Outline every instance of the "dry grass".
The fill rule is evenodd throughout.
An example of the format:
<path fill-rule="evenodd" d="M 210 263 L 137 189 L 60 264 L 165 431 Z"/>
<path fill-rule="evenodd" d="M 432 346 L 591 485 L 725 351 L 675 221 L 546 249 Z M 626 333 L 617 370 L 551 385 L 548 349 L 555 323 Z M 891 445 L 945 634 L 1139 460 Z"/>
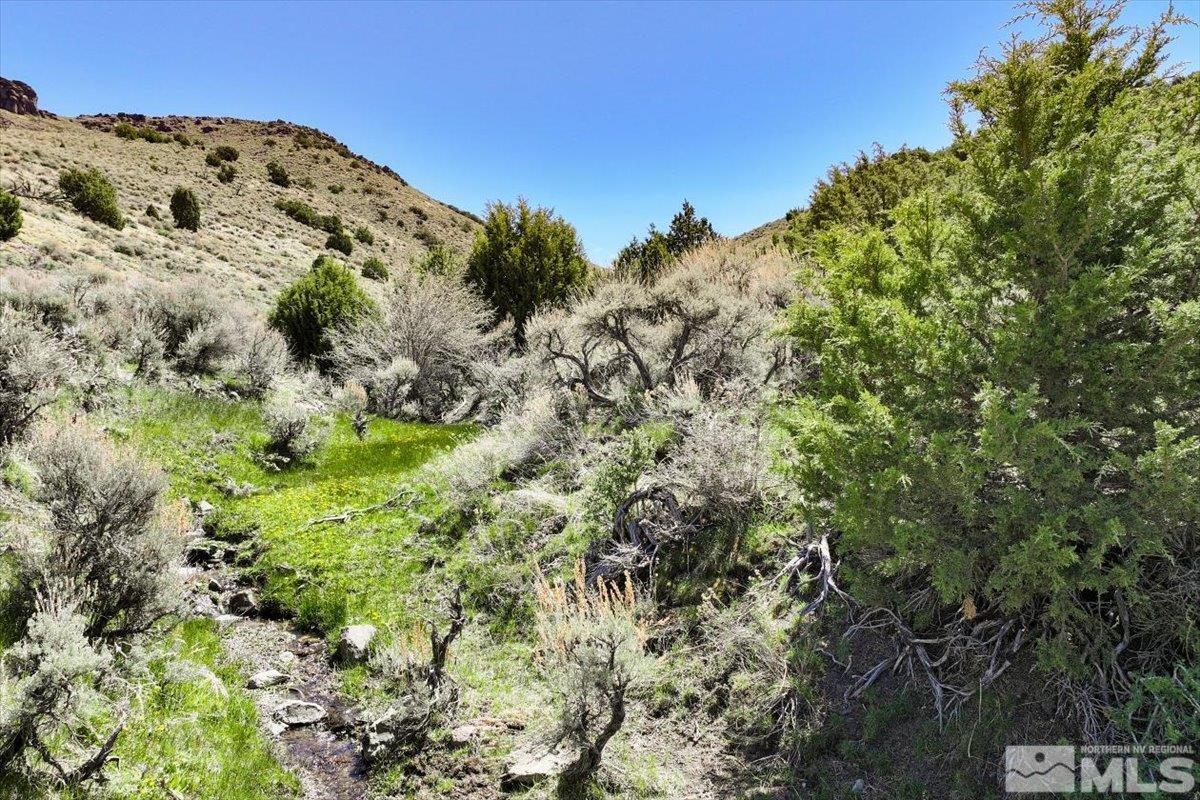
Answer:
<path fill-rule="evenodd" d="M 363 225 L 374 234 L 374 244 L 356 243 L 351 257 L 332 254 L 357 268 L 372 255 L 390 266 L 402 267 L 427 252 L 427 242 L 440 241 L 460 252 L 468 247 L 478 226 L 474 220 L 408 186 L 403 180 L 312 130 L 281 122 L 267 123 L 227 119 L 171 117 L 136 123 L 183 133 L 194 143 L 190 146 L 121 139 L 113 133 L 116 117 L 50 118 L 19 116 L 0 110 L 0 186 L 28 186 L 34 194 L 55 194 L 58 172 L 69 167 L 97 167 L 113 181 L 127 225 L 121 232 L 89 221 L 62 203 L 22 197 L 25 222 L 19 236 L 0 247 L 0 270 L 10 273 L 110 270 L 131 284 L 198 279 L 222 294 L 262 309 L 281 287 L 304 271 L 316 256 L 325 252 L 326 233 L 300 225 L 273 206 L 278 197 L 298 198 L 324 214 L 337 214 L 350 232 Z M 202 203 L 201 228 L 195 233 L 174 228 L 168 206 L 175 186 L 194 188 Z M 230 183 L 219 183 L 216 168 L 205 165 L 205 155 L 221 144 L 238 148 L 237 175 Z M 282 164 L 291 176 L 292 186 L 284 189 L 269 182 L 265 165 L 272 160 Z M 145 212 L 153 204 L 162 218 L 155 220 Z"/>

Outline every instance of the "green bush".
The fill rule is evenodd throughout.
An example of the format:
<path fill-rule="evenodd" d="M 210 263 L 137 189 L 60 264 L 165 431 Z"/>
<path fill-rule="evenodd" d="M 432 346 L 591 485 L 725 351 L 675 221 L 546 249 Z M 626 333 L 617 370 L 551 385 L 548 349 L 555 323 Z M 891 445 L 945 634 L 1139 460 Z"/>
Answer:
<path fill-rule="evenodd" d="M 290 217 L 304 225 L 330 233 L 337 233 L 343 231 L 343 223 L 337 215 L 320 215 L 312 208 L 302 201 L 290 198 L 279 198 L 274 206 L 285 213 Z"/>
<path fill-rule="evenodd" d="M 230 162 L 237 161 L 239 157 L 239 152 L 235 147 L 227 145 L 216 146 L 213 152 L 221 161 Z"/>
<path fill-rule="evenodd" d="M 117 205 L 115 189 L 106 177 L 94 167 L 88 170 L 68 169 L 59 174 L 59 188 L 76 210 L 91 219 L 119 230 L 126 225 Z"/>
<path fill-rule="evenodd" d="M 215 152 L 211 151 L 205 154 L 205 163 L 211 167 L 219 167 L 226 162 Z"/>
<path fill-rule="evenodd" d="M 439 243 L 430 248 L 427 252 L 414 263 L 414 268 L 421 273 L 442 276 L 454 274 L 460 269 L 460 261 L 448 247 Z"/>
<path fill-rule="evenodd" d="M 0 241 L 7 241 L 15 237 L 22 227 L 23 219 L 18 198 L 1 188 L 0 189 Z"/>
<path fill-rule="evenodd" d="M 231 164 L 227 163 L 223 163 L 218 170 L 217 175 L 219 182 L 224 183 L 231 183 L 237 174 L 236 168 Z"/>
<path fill-rule="evenodd" d="M 174 141 L 182 146 L 186 147 L 190 146 L 192 142 L 189 136 L 182 132 L 176 132 L 171 136 Z"/>
<path fill-rule="evenodd" d="M 151 218 L 157 220 L 161 218 L 158 209 L 153 204 L 149 204 L 146 209 L 146 215 Z"/>
<path fill-rule="evenodd" d="M 499 318 L 509 317 L 514 321 L 516 342 L 523 347 L 525 323 L 538 309 L 564 302 L 589 281 L 591 272 L 575 230 L 571 225 L 545 208 L 533 209 L 522 199 L 515 207 L 499 203 L 491 204 L 482 230 L 478 233 L 467 263 L 465 280 L 493 305 Z"/>
<path fill-rule="evenodd" d="M 1048 39 L 1014 44 L 971 79 L 950 85 L 959 167 L 951 185 L 913 192 L 888 213 L 888 229 L 864 222 L 817 235 L 804 293 L 790 314 L 794 344 L 819 366 L 791 418 L 794 476 L 812 518 L 836 530 L 848 585 L 862 600 L 889 605 L 920 636 L 941 635 L 955 617 L 988 613 L 1034 625 L 1042 664 L 1082 681 L 1100 681 L 1095 695 L 1123 699 L 1109 680 L 1118 653 L 1128 674 L 1200 659 L 1200 614 L 1195 603 L 1200 560 L 1194 541 L 1200 513 L 1200 443 L 1195 402 L 1200 393 L 1200 303 L 1195 280 L 1200 243 L 1191 166 L 1200 159 L 1189 110 L 1200 107 L 1200 73 L 1172 82 L 1157 78 L 1167 38 L 1157 35 L 1130 42 L 1101 16 L 1068 13 L 1062 3 Z M 906 598 L 928 595 L 919 615 Z"/>
<path fill-rule="evenodd" d="M 140 139 L 152 143 L 166 143 L 172 141 L 171 137 L 161 132 L 149 127 L 144 127 L 138 128 L 127 122 L 122 122 L 114 126 L 114 133 L 120 138 L 131 140 L 135 140 Z"/>
<path fill-rule="evenodd" d="M 193 231 L 198 230 L 200 219 L 200 203 L 195 193 L 190 189 L 178 186 L 174 191 L 170 203 L 170 208 L 177 227 Z"/>
<path fill-rule="evenodd" d="M 350 255 L 353 250 L 353 241 L 350 235 L 343 231 L 338 231 L 330 234 L 326 241 L 325 246 L 330 249 L 336 250 L 346 255 Z"/>
<path fill-rule="evenodd" d="M 381 259 L 374 257 L 369 257 L 363 264 L 361 270 L 363 277 L 374 280 L 383 281 L 387 280 L 389 276 L 389 270 Z"/>
<path fill-rule="evenodd" d="M 333 184 L 328 186 L 328 190 L 333 194 L 341 194 L 345 189 L 344 185 L 338 184 Z"/>
<path fill-rule="evenodd" d="M 353 324 L 371 312 L 375 306 L 359 286 L 353 272 L 327 256 L 321 256 L 315 260 L 310 271 L 282 291 L 269 317 L 269 323 L 285 337 L 293 354 L 299 359 L 314 362 L 324 369 L 330 346 L 328 335 L 334 329 Z"/>
<path fill-rule="evenodd" d="M 291 185 L 291 180 L 285 168 L 277 162 L 272 161 L 268 163 L 266 167 L 268 174 L 269 181 L 274 184 L 286 188 Z"/>
<path fill-rule="evenodd" d="M 358 226 L 354 232 L 354 238 L 361 243 L 369 245 L 373 245 L 375 241 L 373 234 L 369 229 L 364 226 Z"/>

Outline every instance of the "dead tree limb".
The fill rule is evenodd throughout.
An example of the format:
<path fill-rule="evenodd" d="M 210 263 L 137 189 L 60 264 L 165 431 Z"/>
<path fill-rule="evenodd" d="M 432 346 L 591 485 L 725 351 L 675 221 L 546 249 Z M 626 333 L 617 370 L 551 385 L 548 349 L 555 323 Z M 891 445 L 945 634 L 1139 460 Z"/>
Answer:
<path fill-rule="evenodd" d="M 381 502 L 359 508 L 354 508 L 335 514 L 309 520 L 303 527 L 307 528 L 319 525 L 332 523 L 339 524 L 347 522 L 353 518 L 385 509 L 403 505 L 409 505 L 416 497 L 416 492 L 409 488 L 407 488 Z"/>

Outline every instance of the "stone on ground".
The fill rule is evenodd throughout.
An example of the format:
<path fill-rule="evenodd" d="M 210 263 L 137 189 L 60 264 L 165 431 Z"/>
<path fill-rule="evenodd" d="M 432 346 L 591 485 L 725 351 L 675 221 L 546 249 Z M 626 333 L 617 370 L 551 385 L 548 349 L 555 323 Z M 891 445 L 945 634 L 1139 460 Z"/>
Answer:
<path fill-rule="evenodd" d="M 313 724 L 325 718 L 326 712 L 324 708 L 318 704 L 304 701 L 295 700 L 287 702 L 275 709 L 274 716 L 280 722 L 290 726 L 295 726 Z"/>
<path fill-rule="evenodd" d="M 376 629 L 373 625 L 365 624 L 345 626 L 340 634 L 336 653 L 338 660 L 347 663 L 362 662 L 367 658 L 371 643 L 376 633 Z"/>

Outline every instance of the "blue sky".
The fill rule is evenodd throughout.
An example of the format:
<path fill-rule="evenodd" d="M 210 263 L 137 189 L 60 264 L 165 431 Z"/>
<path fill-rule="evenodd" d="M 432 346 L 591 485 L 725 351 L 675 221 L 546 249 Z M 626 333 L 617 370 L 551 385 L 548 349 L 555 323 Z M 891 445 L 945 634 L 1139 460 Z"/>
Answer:
<path fill-rule="evenodd" d="M 664 226 L 685 196 L 726 235 L 741 233 L 806 202 L 814 182 L 831 165 L 878 141 L 889 150 L 903 144 L 937 147 L 948 142 L 943 87 L 966 73 L 982 48 L 993 48 L 1008 35 L 1002 27 L 1015 13 L 1008 2 L 701 3 L 221 3 L 30 3 L 1 0 L 0 5 L 0 74 L 33 84 L 44 108 L 63 114 L 127 111 L 291 120 L 323 129 L 440 200 L 480 212 L 490 200 L 522 197 L 554 208 L 578 227 L 591 258 L 604 263 L 652 221 Z M 1172 53 L 1176 60 L 1200 63 L 1200 35 L 1195 27 L 1184 30 Z M 1167 5 L 1147 0 L 1129 5 L 1126 20 L 1146 23 Z M 1200 0 L 1184 0 L 1176 8 L 1200 18 Z"/>

